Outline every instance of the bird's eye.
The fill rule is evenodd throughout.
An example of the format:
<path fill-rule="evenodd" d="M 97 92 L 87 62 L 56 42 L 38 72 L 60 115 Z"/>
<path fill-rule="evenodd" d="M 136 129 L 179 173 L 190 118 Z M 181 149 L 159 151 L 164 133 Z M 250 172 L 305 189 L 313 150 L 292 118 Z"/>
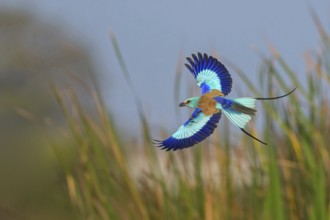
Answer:
<path fill-rule="evenodd" d="M 186 100 L 187 105 L 189 102 L 190 104 L 190 100 Z"/>

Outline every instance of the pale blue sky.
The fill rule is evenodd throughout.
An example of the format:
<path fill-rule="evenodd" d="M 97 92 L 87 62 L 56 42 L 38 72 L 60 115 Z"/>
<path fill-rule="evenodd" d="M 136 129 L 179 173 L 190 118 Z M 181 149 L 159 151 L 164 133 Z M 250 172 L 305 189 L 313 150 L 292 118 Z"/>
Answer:
<path fill-rule="evenodd" d="M 267 42 L 272 42 L 281 53 L 295 71 L 304 74 L 304 52 L 318 47 L 319 38 L 309 12 L 309 6 L 313 7 L 325 26 L 329 27 L 330 2 L 324 0 L 314 1 L 288 0 L 266 1 L 262 0 L 240 1 L 179 1 L 171 0 L 158 2 L 149 0 L 140 1 L 120 0 L 83 0 L 79 1 L 67 0 L 33 0 L 25 1 L 11 0 L 6 1 L 0 0 L 0 8 L 24 9 L 38 16 L 41 21 L 54 23 L 68 30 L 67 36 L 73 39 L 78 38 L 87 45 L 99 69 L 103 74 L 101 84 L 110 110 L 114 112 L 118 124 L 124 124 L 128 133 L 135 133 L 139 129 L 136 109 L 132 100 L 132 95 L 122 75 L 109 38 L 109 32 L 113 31 L 117 37 L 129 71 L 134 82 L 137 91 L 143 102 L 145 112 L 149 115 L 152 127 L 162 126 L 169 132 L 173 132 L 188 116 L 187 111 L 181 110 L 181 118 L 179 122 L 175 116 L 178 107 L 173 98 L 173 91 L 176 66 L 180 51 L 186 56 L 198 51 L 205 52 L 216 50 L 218 54 L 229 59 L 246 72 L 251 74 L 251 78 L 257 80 L 256 74 L 260 61 L 256 49 L 268 55 Z M 181 95 L 180 99 L 185 99 L 187 94 L 183 83 L 195 83 L 185 68 L 182 83 L 184 90 Z M 240 84 L 235 72 L 231 71 L 234 82 L 232 97 L 234 97 Z M 134 126 L 127 126 L 130 122 Z"/>

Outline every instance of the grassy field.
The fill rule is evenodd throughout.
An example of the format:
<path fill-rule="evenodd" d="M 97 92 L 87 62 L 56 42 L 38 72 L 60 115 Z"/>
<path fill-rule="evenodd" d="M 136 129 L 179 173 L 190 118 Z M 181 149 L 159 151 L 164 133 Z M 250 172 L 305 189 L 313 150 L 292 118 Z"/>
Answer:
<path fill-rule="evenodd" d="M 330 101 L 329 97 L 330 81 L 330 38 L 315 19 L 322 44 L 318 50 L 305 53 L 306 73 L 295 73 L 275 48 L 270 48 L 271 55 L 262 57 L 258 83 L 252 83 L 245 73 L 235 66 L 231 66 L 243 81 L 249 90 L 248 94 L 252 94 L 257 97 L 281 95 L 297 86 L 295 93 L 280 101 L 265 102 L 258 106 L 264 109 L 258 116 L 262 122 L 260 127 L 250 122 L 248 130 L 268 143 L 266 147 L 240 133 L 233 133 L 223 118 L 220 123 L 225 123 L 224 129 L 219 129 L 206 141 L 196 147 L 181 151 L 173 152 L 162 151 L 152 145 L 149 126 L 137 97 L 136 100 L 144 136 L 144 144 L 140 147 L 122 140 L 98 90 L 98 86 L 85 88 L 94 103 L 96 115 L 85 112 L 74 90 L 62 90 L 54 85 L 53 90 L 69 125 L 72 150 L 76 160 L 67 162 L 60 144 L 54 143 L 53 149 L 62 165 L 66 181 L 67 193 L 78 219 L 243 219 L 272 219 L 276 220 L 289 219 L 297 220 L 303 219 L 330 220 Z M 131 86 L 130 78 L 115 37 L 111 38 L 124 75 Z M 239 139 L 228 138 L 236 135 Z"/>

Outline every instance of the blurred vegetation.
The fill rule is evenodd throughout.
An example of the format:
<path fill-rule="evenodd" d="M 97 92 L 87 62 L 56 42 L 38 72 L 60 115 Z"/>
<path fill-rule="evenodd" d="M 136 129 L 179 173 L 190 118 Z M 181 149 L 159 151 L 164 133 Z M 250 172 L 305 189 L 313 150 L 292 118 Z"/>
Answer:
<path fill-rule="evenodd" d="M 233 133 L 227 126 L 213 134 L 211 138 L 196 147 L 175 152 L 163 152 L 150 144 L 148 124 L 142 113 L 141 123 L 144 134 L 144 144 L 138 147 L 135 142 L 124 146 L 119 138 L 111 116 L 107 112 L 97 86 L 87 89 L 94 101 L 98 116 L 94 118 L 84 111 L 73 90 L 64 93 L 58 86 L 53 89 L 71 129 L 72 137 L 76 142 L 76 165 L 68 167 L 62 160 L 71 202 L 81 219 L 272 219 L 276 220 L 287 219 L 310 219 L 325 220 L 330 218 L 330 135 L 330 110 L 328 92 L 330 85 L 330 63 L 329 59 L 330 45 L 329 37 L 314 17 L 322 42 L 321 50 L 306 53 L 306 75 L 298 74 L 294 72 L 275 48 L 270 47 L 271 56 L 261 56 L 262 61 L 260 70 L 259 87 L 251 82 L 246 73 L 234 66 L 235 71 L 245 83 L 253 96 L 273 96 L 282 94 L 297 86 L 297 91 L 286 99 L 264 103 L 264 116 L 262 123 L 262 132 L 256 136 L 261 137 L 269 144 L 267 148 L 241 134 Z M 112 41 L 121 67 L 129 85 L 132 87 L 127 69 L 116 38 L 112 35 Z M 255 124 L 251 123 L 248 130 L 257 133 Z M 239 135 L 243 138 L 233 140 L 228 137 Z M 60 161 L 62 155 L 57 151 Z M 139 107 L 139 99 L 135 99 Z"/>
<path fill-rule="evenodd" d="M 65 143 L 62 135 L 58 133 L 58 127 L 65 127 L 63 117 L 49 86 L 49 81 L 55 81 L 60 85 L 65 85 L 66 80 L 70 79 L 70 75 L 77 74 L 81 79 L 85 79 L 93 66 L 87 53 L 77 42 L 71 43 L 61 30 L 30 15 L 22 12 L 10 12 L 0 11 L 0 146 L 0 219 L 7 219 L 12 215 L 20 219 L 24 218 L 25 214 L 34 216 L 38 212 L 42 217 L 43 213 L 48 216 L 52 213 L 68 212 L 69 202 L 63 194 L 65 188 L 62 182 L 58 164 L 49 144 L 50 138 L 61 140 Z M 54 213 L 54 219 L 58 219 Z"/>
<path fill-rule="evenodd" d="M 51 83 L 52 90 L 66 120 L 69 128 L 57 127 L 62 138 L 49 136 L 50 144 L 62 170 L 60 176 L 64 177 L 57 182 L 64 187 L 58 190 L 61 204 L 70 199 L 72 209 L 62 204 L 69 217 L 77 219 L 272 219 L 306 219 L 325 220 L 330 219 L 330 120 L 329 90 L 330 86 L 330 38 L 314 15 L 315 22 L 322 42 L 319 50 L 306 52 L 306 74 L 299 74 L 294 72 L 275 48 L 270 47 L 271 55 L 262 55 L 258 86 L 250 81 L 247 74 L 235 66 L 231 66 L 249 89 L 251 96 L 271 96 L 280 95 L 297 86 L 297 91 L 285 99 L 261 104 L 264 110 L 257 115 L 262 121 L 261 129 L 251 122 L 248 130 L 268 143 L 266 147 L 242 134 L 231 130 L 225 118 L 219 122 L 226 124 L 207 140 L 195 147 L 175 152 L 165 152 L 151 145 L 150 138 L 151 130 L 145 117 L 138 96 L 136 102 L 141 119 L 141 128 L 144 132 L 144 144 L 130 143 L 121 139 L 111 115 L 106 108 L 95 79 L 92 84 L 76 79 L 64 87 L 59 83 Z M 115 36 L 110 36 L 123 73 L 131 87 L 129 73 Z M 85 109 L 85 99 L 92 100 L 92 109 Z M 10 210 L 14 213 L 20 213 L 21 207 L 17 210 Z M 162 137 L 166 138 L 169 134 L 163 132 Z M 37 117 L 42 119 L 43 115 L 38 112 Z M 86 95 L 82 99 L 81 90 Z M 234 140 L 229 137 L 241 137 Z M 46 193 L 40 189 L 37 193 Z M 34 199 L 40 199 L 34 194 Z M 34 215 L 27 214 L 27 218 Z M 179 83 L 173 83 L 179 87 Z"/>

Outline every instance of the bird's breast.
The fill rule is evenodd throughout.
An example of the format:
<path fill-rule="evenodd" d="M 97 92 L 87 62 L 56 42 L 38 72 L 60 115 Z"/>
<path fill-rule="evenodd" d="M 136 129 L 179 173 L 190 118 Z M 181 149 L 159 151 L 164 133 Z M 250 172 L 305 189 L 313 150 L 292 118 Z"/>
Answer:
<path fill-rule="evenodd" d="M 198 108 L 200 108 L 205 115 L 212 115 L 218 112 L 217 108 L 216 107 L 217 102 L 214 99 L 204 95 L 200 97 L 198 104 Z"/>

